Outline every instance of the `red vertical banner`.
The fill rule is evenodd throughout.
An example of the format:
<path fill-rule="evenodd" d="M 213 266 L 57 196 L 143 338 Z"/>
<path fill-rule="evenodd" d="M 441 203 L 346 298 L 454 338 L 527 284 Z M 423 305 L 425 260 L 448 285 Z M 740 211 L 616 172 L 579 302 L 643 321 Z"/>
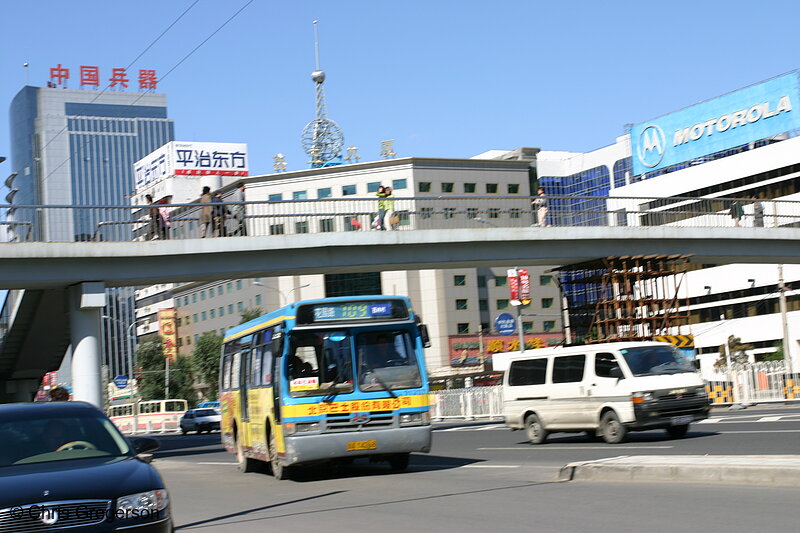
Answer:
<path fill-rule="evenodd" d="M 507 275 L 510 292 L 510 303 L 515 306 L 520 305 L 520 287 L 518 274 L 516 269 L 507 269 Z"/>
<path fill-rule="evenodd" d="M 519 283 L 519 298 L 523 306 L 530 304 L 531 300 L 530 278 L 527 269 L 518 269 Z"/>

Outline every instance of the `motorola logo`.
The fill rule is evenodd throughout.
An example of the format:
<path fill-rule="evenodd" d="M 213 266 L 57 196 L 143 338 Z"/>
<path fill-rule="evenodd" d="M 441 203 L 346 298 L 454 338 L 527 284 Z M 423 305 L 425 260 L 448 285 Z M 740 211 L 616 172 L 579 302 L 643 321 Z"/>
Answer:
<path fill-rule="evenodd" d="M 637 155 L 640 162 L 645 166 L 649 168 L 657 166 L 662 160 L 664 156 L 665 146 L 665 135 L 662 129 L 656 125 L 649 125 L 642 130 L 639 136 Z"/>

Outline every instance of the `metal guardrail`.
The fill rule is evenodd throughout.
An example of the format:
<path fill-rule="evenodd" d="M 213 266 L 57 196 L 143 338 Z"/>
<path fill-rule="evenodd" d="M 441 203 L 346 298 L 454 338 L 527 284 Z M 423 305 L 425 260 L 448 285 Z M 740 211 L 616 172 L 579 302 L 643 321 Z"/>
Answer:
<path fill-rule="evenodd" d="M 759 209 L 753 199 L 681 197 L 627 197 L 547 196 L 547 213 L 533 208 L 530 196 L 430 196 L 394 198 L 387 221 L 392 221 L 391 230 L 502 228 L 537 226 L 559 227 L 580 226 L 662 226 L 716 228 L 737 226 L 755 228 L 800 227 L 800 200 L 761 200 Z M 244 234 L 254 236 L 361 231 L 371 230 L 378 211 L 378 199 L 373 197 L 306 200 L 229 202 L 211 204 L 167 204 L 170 220 L 162 233 L 150 218 L 150 206 L 96 206 L 38 205 L 0 206 L 9 210 L 2 224 L 7 228 L 8 240 L 24 242 L 124 241 L 147 240 L 156 238 L 185 239 L 202 237 L 201 209 L 212 207 L 227 212 L 208 228 L 210 236 L 241 235 L 239 220 L 243 220 Z M 735 201 L 741 208 L 739 218 L 731 216 Z M 244 219 L 234 216 L 244 208 Z"/>
<path fill-rule="evenodd" d="M 714 405 L 750 404 L 788 402 L 800 402 L 800 374 L 787 375 L 782 361 L 734 365 L 730 374 L 725 367 L 720 368 L 714 377 L 706 382 L 706 388 L 709 394 L 709 402 Z M 431 419 L 439 420 L 461 419 L 465 420 L 482 419 L 503 419 L 503 395 L 502 386 L 493 386 L 443 390 L 431 392 Z"/>

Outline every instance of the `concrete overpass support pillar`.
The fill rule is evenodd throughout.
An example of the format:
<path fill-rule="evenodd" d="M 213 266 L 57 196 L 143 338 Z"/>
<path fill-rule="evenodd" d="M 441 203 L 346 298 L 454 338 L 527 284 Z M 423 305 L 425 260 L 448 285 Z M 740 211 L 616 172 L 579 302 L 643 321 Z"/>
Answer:
<path fill-rule="evenodd" d="M 101 323 L 101 314 L 106 302 L 105 284 L 101 282 L 84 282 L 69 288 L 70 318 L 70 327 L 72 354 L 72 365 L 73 399 L 90 403 L 100 408 L 104 407 L 101 374 L 101 340 L 102 336 Z"/>

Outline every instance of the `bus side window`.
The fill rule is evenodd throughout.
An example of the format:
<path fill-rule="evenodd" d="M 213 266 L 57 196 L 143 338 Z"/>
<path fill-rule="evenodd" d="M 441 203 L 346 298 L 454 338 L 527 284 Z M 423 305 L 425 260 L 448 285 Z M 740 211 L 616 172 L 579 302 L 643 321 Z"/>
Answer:
<path fill-rule="evenodd" d="M 231 355 L 226 355 L 223 360 L 222 371 L 221 387 L 223 390 L 227 390 L 231 388 L 230 374 L 231 374 Z"/>

